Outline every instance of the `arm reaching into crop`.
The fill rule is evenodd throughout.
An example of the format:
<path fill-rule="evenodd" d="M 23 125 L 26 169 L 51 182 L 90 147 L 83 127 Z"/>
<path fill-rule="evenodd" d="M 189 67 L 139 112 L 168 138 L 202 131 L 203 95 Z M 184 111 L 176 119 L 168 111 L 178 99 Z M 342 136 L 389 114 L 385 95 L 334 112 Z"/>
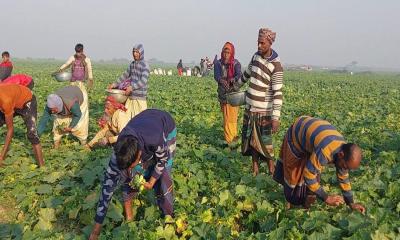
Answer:
<path fill-rule="evenodd" d="M 349 174 L 347 169 L 342 169 L 338 167 L 336 167 L 336 173 L 338 182 L 343 194 L 344 200 L 348 206 L 354 210 L 356 210 L 364 214 L 365 212 L 365 207 L 362 205 L 358 203 L 354 203 L 352 189 L 351 191 L 351 186 L 349 178 Z"/>
<path fill-rule="evenodd" d="M 53 120 L 52 119 L 50 112 L 50 109 L 46 106 L 43 113 L 42 117 L 40 119 L 38 126 L 38 135 L 41 136 L 43 132 L 44 132 L 49 121 Z"/>
<path fill-rule="evenodd" d="M 81 118 L 82 114 L 81 109 L 80 111 L 80 106 L 76 101 L 72 107 L 71 106 L 72 119 L 71 124 L 70 122 L 69 128 L 72 128 L 71 129 L 75 127 L 78 123 Z"/>
<path fill-rule="evenodd" d="M 13 122 L 13 114 L 9 115 L 5 115 L 5 120 L 7 128 L 7 132 L 4 145 L 0 156 L 0 166 L 1 166 L 3 161 L 6 157 L 10 144 L 11 143 L 14 131 Z"/>

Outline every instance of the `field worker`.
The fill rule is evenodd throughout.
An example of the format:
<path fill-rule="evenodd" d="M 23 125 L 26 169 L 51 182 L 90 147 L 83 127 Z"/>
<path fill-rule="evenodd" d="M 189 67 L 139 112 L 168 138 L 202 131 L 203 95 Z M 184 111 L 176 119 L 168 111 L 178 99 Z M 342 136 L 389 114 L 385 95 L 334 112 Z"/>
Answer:
<path fill-rule="evenodd" d="M 122 117 L 125 113 L 126 109 L 124 105 L 116 101 L 114 97 L 108 96 L 105 101 L 105 112 L 102 118 L 98 122 L 101 129 L 95 136 L 86 146 L 89 150 L 96 146 L 105 146 L 113 144 L 116 142 L 119 134 L 126 125 L 126 118 Z"/>
<path fill-rule="evenodd" d="M 177 132 L 175 123 L 170 114 L 164 111 L 153 109 L 148 109 L 135 116 L 122 131 L 114 147 L 114 152 L 111 157 L 108 168 L 105 172 L 101 194 L 98 204 L 95 220 L 95 225 L 91 234 L 90 239 L 96 239 L 100 233 L 102 224 L 106 216 L 108 207 L 114 192 L 119 184 L 122 184 L 122 188 L 126 220 L 132 220 L 132 198 L 137 195 L 139 190 L 131 188 L 129 184 L 136 174 L 142 174 L 147 182 L 143 183 L 144 188 L 149 190 L 154 189 L 158 205 L 166 219 L 173 217 L 173 181 L 171 177 L 171 171 L 173 158 L 175 154 L 176 144 L 176 136 Z"/>
<path fill-rule="evenodd" d="M 83 94 L 79 87 L 75 86 L 67 86 L 58 90 L 54 94 L 50 94 L 47 98 L 47 103 L 39 123 L 38 129 L 39 137 L 44 132 L 49 121 L 53 119 L 53 132 L 54 148 L 58 148 L 60 144 L 62 136 L 70 133 L 79 139 L 81 144 L 85 146 L 88 135 L 88 129 L 89 119 L 82 114 L 83 110 L 82 107 L 84 99 Z"/>
<path fill-rule="evenodd" d="M 88 79 L 88 87 L 89 91 L 93 86 L 93 82 L 94 84 L 93 78 L 92 67 L 90 58 L 86 56 L 84 52 L 84 48 L 83 44 L 79 43 L 75 45 L 75 54 L 68 59 L 59 69 L 58 72 L 61 72 L 70 67 L 71 67 L 72 78 L 71 79 L 71 84 L 77 86 L 81 88 L 82 92 L 86 93 L 86 89 L 83 83 Z"/>
<path fill-rule="evenodd" d="M 79 43 L 75 45 L 75 54 L 68 59 L 66 63 L 59 68 L 58 72 L 63 72 L 66 68 L 71 67 L 72 77 L 70 83 L 73 86 L 78 86 L 83 94 L 84 101 L 81 105 L 82 117 L 85 119 L 89 119 L 89 103 L 87 91 L 84 82 L 88 79 L 87 85 L 89 92 L 93 87 L 94 82 L 93 78 L 92 67 L 90 58 L 86 56 L 84 52 L 84 48 L 83 44 Z"/>
<path fill-rule="evenodd" d="M 238 142 L 237 131 L 237 126 L 239 107 L 228 104 L 226 98 L 226 94 L 237 91 L 239 89 L 236 89 L 234 83 L 240 79 L 241 75 L 241 65 L 239 61 L 235 57 L 235 49 L 233 44 L 229 42 L 224 44 L 221 53 L 221 59 L 215 61 L 214 72 L 214 78 L 218 84 L 218 99 L 220 103 L 221 111 L 223 114 L 223 124 L 225 141 L 226 141 L 228 145 L 233 145 Z"/>
<path fill-rule="evenodd" d="M 330 206 L 338 206 L 344 202 L 353 209 L 365 213 L 365 208 L 360 204 L 354 203 L 353 196 L 349 179 L 349 170 L 358 169 L 362 158 L 362 150 L 356 144 L 350 143 L 346 143 L 342 135 L 328 122 L 314 117 L 303 116 L 296 119 L 293 125 L 290 126 L 284 138 L 281 148 L 280 159 L 277 163 L 274 176 L 275 180 L 283 185 L 285 198 L 290 204 L 297 205 L 302 205 L 307 208 L 315 201 L 316 196 Z M 320 184 L 320 179 L 323 167 L 329 164 L 335 166 L 337 178 L 342 191 L 343 197 L 339 195 L 328 195 Z"/>
<path fill-rule="evenodd" d="M 277 132 L 279 127 L 282 103 L 283 69 L 277 54 L 271 47 L 277 34 L 266 27 L 259 30 L 258 41 L 258 50 L 253 56 L 250 63 L 237 83 L 239 87 L 249 81 L 249 85 L 246 95 L 246 103 L 242 131 L 242 154 L 246 156 L 252 155 L 253 171 L 253 175 L 259 174 L 259 160 L 268 161 L 269 171 L 271 175 L 274 170 L 274 155 L 272 138 L 272 134 Z"/>
<path fill-rule="evenodd" d="M 0 84 L 16 84 L 21 85 L 27 87 L 32 90 L 34 86 L 34 82 L 31 76 L 23 74 L 15 74 L 3 80 Z"/>
<path fill-rule="evenodd" d="M 0 84 L 0 126 L 6 124 L 7 130 L 5 141 L 4 145 L 0 154 L 0 167 L 4 159 L 5 159 L 10 146 L 14 131 L 13 118 L 18 115 L 23 119 L 27 129 L 27 139 L 31 142 L 36 160 L 39 166 L 43 166 L 44 164 L 42 149 L 36 127 L 37 111 L 37 103 L 36 98 L 29 89 L 23 86 L 15 84 Z"/>
<path fill-rule="evenodd" d="M 180 76 L 182 76 L 183 70 L 183 66 L 182 59 L 180 59 L 177 65 L 177 69 L 179 77 Z"/>
<path fill-rule="evenodd" d="M 146 102 L 148 87 L 148 81 L 150 70 L 149 66 L 144 59 L 144 49 L 142 44 L 134 45 L 132 53 L 134 59 L 131 63 L 126 71 L 122 74 L 117 82 L 110 85 L 109 88 L 117 88 L 125 90 L 125 94 L 129 96 L 125 104 L 126 110 L 126 118 L 131 119 L 138 114 L 147 108 L 147 100 Z"/>
<path fill-rule="evenodd" d="M 2 61 L 0 64 L 0 82 L 5 79 L 12 75 L 11 74 L 13 69 L 13 65 L 11 61 L 10 60 L 10 56 L 9 52 L 5 51 L 3 52 L 2 53 Z"/>

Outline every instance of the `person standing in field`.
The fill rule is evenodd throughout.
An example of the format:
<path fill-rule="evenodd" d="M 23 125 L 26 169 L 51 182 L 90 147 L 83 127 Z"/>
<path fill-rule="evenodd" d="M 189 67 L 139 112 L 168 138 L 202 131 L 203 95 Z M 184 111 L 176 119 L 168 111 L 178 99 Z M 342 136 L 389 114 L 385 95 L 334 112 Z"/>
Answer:
<path fill-rule="evenodd" d="M 2 61 L 0 64 L 0 82 L 5 79 L 12 75 L 11 74 L 13 69 L 13 65 L 11 61 L 10 60 L 10 56 L 9 52 L 5 51 L 3 52 L 2 53 Z"/>
<path fill-rule="evenodd" d="M 32 144 L 34 155 L 39 166 L 44 166 L 44 162 L 43 158 L 42 149 L 36 127 L 37 111 L 37 103 L 35 95 L 27 88 L 23 86 L 15 84 L 0 84 L 0 127 L 6 123 L 7 131 L 4 145 L 0 154 L 0 167 L 3 161 L 6 157 L 11 143 L 14 132 L 14 128 L 13 121 L 15 116 L 19 115 L 23 119 L 27 129 L 27 138 Z"/>
<path fill-rule="evenodd" d="M 115 191 L 119 185 L 122 185 L 122 190 L 126 220 L 129 221 L 133 220 L 132 211 L 132 199 L 138 194 L 139 189 L 132 188 L 129 184 L 137 174 L 143 175 L 147 182 L 143 182 L 143 187 L 148 190 L 154 189 L 158 206 L 166 219 L 173 217 L 174 212 L 173 205 L 173 183 L 171 171 L 176 149 L 176 139 L 177 131 L 175 122 L 171 115 L 167 112 L 155 109 L 148 109 L 135 116 L 122 131 L 114 147 L 114 151 L 111 157 L 108 168 L 106 169 L 95 218 L 95 225 L 89 239 L 97 239 L 100 234 L 102 225 L 107 213 L 108 207 Z"/>
<path fill-rule="evenodd" d="M 128 68 L 120 77 L 118 81 L 109 85 L 108 89 L 116 88 L 120 89 L 125 90 L 125 95 L 130 96 L 125 103 L 125 106 L 127 110 L 125 114 L 126 122 L 127 122 L 135 116 L 146 109 L 147 109 L 147 100 L 146 102 L 148 87 L 148 81 L 150 70 L 149 66 L 144 59 L 144 49 L 142 44 L 134 45 L 132 52 L 134 60 L 131 63 Z"/>
<path fill-rule="evenodd" d="M 60 145 L 62 136 L 70 133 L 79 139 L 81 144 L 85 146 L 88 135 L 88 121 L 82 113 L 86 109 L 83 109 L 84 96 L 80 88 L 76 86 L 66 86 L 49 95 L 47 98 L 47 103 L 42 116 L 39 122 L 38 131 L 39 136 L 44 132 L 49 121 L 53 121 L 53 132 L 54 148 L 58 148 Z"/>
<path fill-rule="evenodd" d="M 177 69 L 179 77 L 180 76 L 182 76 L 183 70 L 183 66 L 182 59 L 180 59 L 177 65 Z"/>
<path fill-rule="evenodd" d="M 79 87 L 87 96 L 86 89 L 83 83 L 87 80 L 88 90 L 92 89 L 94 82 L 93 78 L 92 67 L 90 58 L 86 56 L 84 52 L 84 48 L 83 44 L 79 43 L 75 45 L 75 53 L 73 56 L 69 57 L 67 61 L 59 68 L 58 72 L 62 72 L 71 66 L 72 79 L 71 77 L 71 84 Z"/>
<path fill-rule="evenodd" d="M 285 198 L 290 204 L 297 205 L 302 205 L 307 208 L 318 198 L 331 206 L 339 206 L 345 202 L 351 208 L 362 213 L 365 213 L 365 207 L 360 204 L 354 203 L 349 177 L 349 170 L 353 170 L 359 168 L 362 158 L 362 151 L 360 147 L 353 143 L 347 143 L 342 135 L 328 122 L 314 117 L 303 116 L 296 119 L 293 125 L 290 126 L 284 138 L 281 148 L 280 159 L 277 163 L 274 175 L 274 179 L 279 183 L 283 185 Z M 339 195 L 328 195 L 320 184 L 321 174 L 324 166 L 329 165 L 335 165 L 337 179 L 342 192 L 343 197 Z"/>
<path fill-rule="evenodd" d="M 258 50 L 253 56 L 250 63 L 237 83 L 238 87 L 250 81 L 246 96 L 246 103 L 242 131 L 242 154 L 245 156 L 252 156 L 253 174 L 255 177 L 259 172 L 259 161 L 268 161 L 270 175 L 274 173 L 274 154 L 272 138 L 272 134 L 277 132 L 279 128 L 282 103 L 283 69 L 277 54 L 271 47 L 274 42 L 276 37 L 276 33 L 267 28 L 260 28 L 258 38 Z"/>
<path fill-rule="evenodd" d="M 214 78 L 218 85 L 218 99 L 220 103 L 221 111 L 223 115 L 223 124 L 225 141 L 226 141 L 228 145 L 233 145 L 238 142 L 237 131 L 237 126 L 239 107 L 230 105 L 226 99 L 226 94 L 237 91 L 235 87 L 234 83 L 239 80 L 242 74 L 241 69 L 241 65 L 239 61 L 235 57 L 235 49 L 233 44 L 229 42 L 226 42 L 223 47 L 221 53 L 221 59 L 214 61 Z"/>
<path fill-rule="evenodd" d="M 91 150 L 94 146 L 105 146 L 114 144 L 117 140 L 119 134 L 128 122 L 122 121 L 125 118 L 123 116 L 126 111 L 124 104 L 118 103 L 113 96 L 107 96 L 105 103 L 105 112 L 103 116 L 99 119 L 98 123 L 101 129 L 90 142 L 86 145 L 87 149 Z"/>

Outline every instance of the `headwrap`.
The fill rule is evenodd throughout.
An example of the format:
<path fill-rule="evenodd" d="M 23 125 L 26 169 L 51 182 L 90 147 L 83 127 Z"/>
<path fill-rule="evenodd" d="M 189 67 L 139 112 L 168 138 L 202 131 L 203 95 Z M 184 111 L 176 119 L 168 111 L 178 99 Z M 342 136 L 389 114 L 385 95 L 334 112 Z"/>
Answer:
<path fill-rule="evenodd" d="M 63 102 L 60 96 L 59 96 L 55 94 L 50 94 L 47 98 L 47 107 L 51 108 L 55 108 L 59 111 L 56 113 L 60 113 L 63 109 Z"/>
<path fill-rule="evenodd" d="M 276 36 L 276 32 L 272 32 L 270 29 L 266 28 L 263 28 L 259 29 L 259 32 L 258 39 L 268 40 L 271 44 L 275 41 Z"/>
<path fill-rule="evenodd" d="M 221 59 L 223 59 L 223 51 L 228 48 L 229 49 L 230 49 L 231 54 L 227 64 L 228 65 L 227 72 L 227 79 L 229 80 L 233 78 L 234 76 L 234 67 L 235 53 L 235 49 L 233 44 L 229 42 L 226 42 L 223 47 L 223 48 L 221 52 Z"/>
<path fill-rule="evenodd" d="M 113 106 L 114 108 L 118 110 L 119 109 L 125 112 L 127 110 L 123 104 L 117 102 L 114 97 L 110 96 L 107 96 L 105 100 L 105 104 L 106 106 L 109 104 Z M 110 116 L 105 112 L 103 115 L 97 122 L 100 127 L 100 128 L 104 128 L 109 121 L 111 120 L 111 116 Z"/>
<path fill-rule="evenodd" d="M 114 97 L 110 96 L 108 96 L 105 101 L 105 105 L 109 104 L 113 106 L 114 108 L 118 110 L 119 109 L 125 112 L 127 110 L 124 105 L 125 104 L 122 104 L 116 101 Z"/>

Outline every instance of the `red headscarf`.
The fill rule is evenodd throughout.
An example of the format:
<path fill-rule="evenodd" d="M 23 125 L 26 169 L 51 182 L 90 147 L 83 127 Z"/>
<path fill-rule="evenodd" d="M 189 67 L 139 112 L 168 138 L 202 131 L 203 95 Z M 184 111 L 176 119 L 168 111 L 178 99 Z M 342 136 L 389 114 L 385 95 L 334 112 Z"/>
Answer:
<path fill-rule="evenodd" d="M 105 105 L 109 104 L 113 106 L 115 109 L 125 111 L 127 110 L 124 105 L 116 101 L 114 97 L 110 96 L 108 96 L 105 100 Z M 98 125 L 102 128 L 104 128 L 109 121 L 110 121 L 111 117 L 112 116 L 107 116 L 109 115 L 105 112 L 103 116 L 98 120 Z"/>
<path fill-rule="evenodd" d="M 122 104 L 116 101 L 114 97 L 110 96 L 109 95 L 106 99 L 105 104 L 108 105 L 106 104 L 111 104 L 114 108 L 118 110 L 119 109 L 125 111 L 127 110 L 124 105 L 125 104 Z"/>
<path fill-rule="evenodd" d="M 230 49 L 231 53 L 231 55 L 229 59 L 228 60 L 227 77 L 229 80 L 233 78 L 234 76 L 234 66 L 235 54 L 235 50 L 234 45 L 230 42 L 226 42 L 223 47 L 221 53 L 221 59 L 223 59 L 223 52 L 226 48 Z"/>

